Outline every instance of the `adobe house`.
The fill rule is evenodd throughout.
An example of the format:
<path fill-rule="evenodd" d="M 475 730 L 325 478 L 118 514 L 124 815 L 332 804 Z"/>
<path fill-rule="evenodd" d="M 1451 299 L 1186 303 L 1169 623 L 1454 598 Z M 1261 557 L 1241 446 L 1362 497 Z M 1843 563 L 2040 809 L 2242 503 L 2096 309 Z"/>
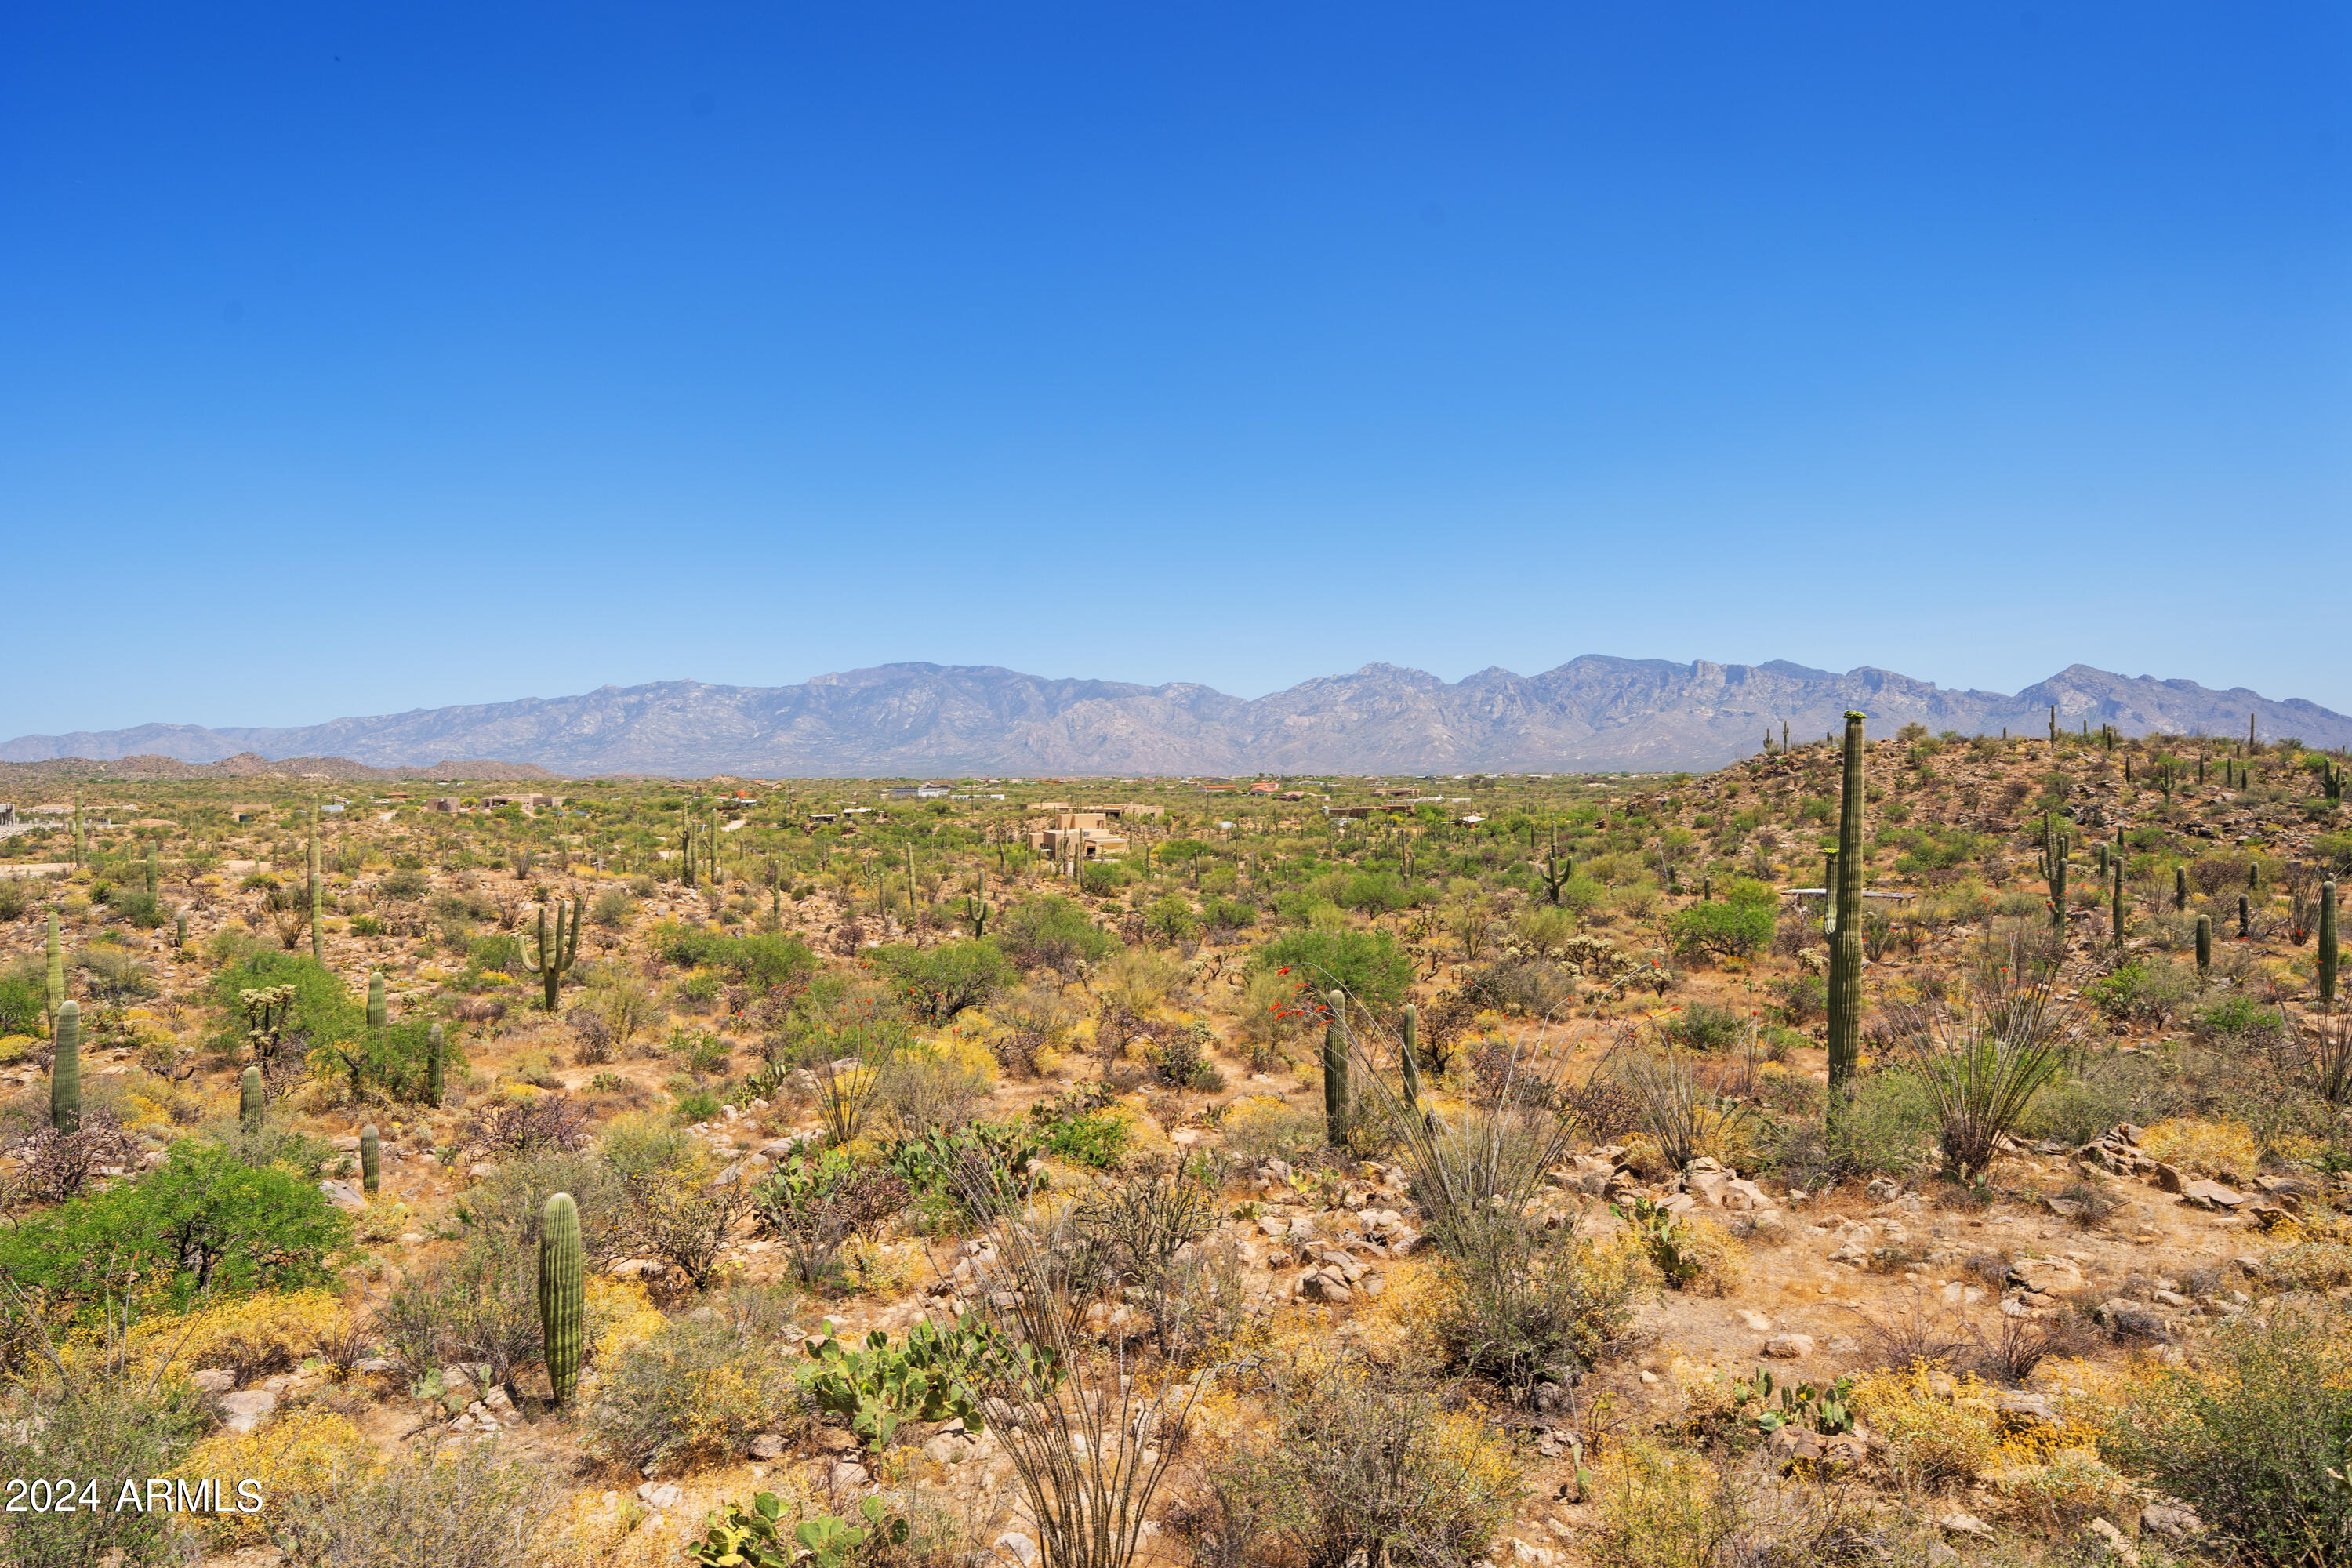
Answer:
<path fill-rule="evenodd" d="M 1129 846 L 1128 837 L 1109 831 L 1108 815 L 1098 811 L 1057 813 L 1048 826 L 1030 831 L 1025 837 L 1030 847 L 1056 860 L 1095 858 L 1106 855 L 1124 853 Z"/>

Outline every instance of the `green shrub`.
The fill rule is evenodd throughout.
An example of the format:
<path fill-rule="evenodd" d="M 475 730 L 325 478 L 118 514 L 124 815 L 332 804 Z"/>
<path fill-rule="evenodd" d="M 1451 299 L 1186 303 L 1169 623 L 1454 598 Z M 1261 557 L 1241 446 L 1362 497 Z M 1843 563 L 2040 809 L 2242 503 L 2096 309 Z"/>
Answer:
<path fill-rule="evenodd" d="M 1170 893 L 1158 899 L 1144 910 L 1143 922 L 1147 937 L 1161 944 L 1171 944 L 1192 939 L 1198 935 L 1202 923 L 1185 900 Z"/>
<path fill-rule="evenodd" d="M 124 1479 L 166 1476 L 204 1427 L 204 1414 L 189 1384 L 110 1370 L 93 1375 L 79 1373 L 70 1394 L 52 1384 L 32 1385 L 0 1429 L 0 1465 L 7 1477 L 50 1481 L 71 1476 L 78 1489 L 94 1482 L 102 1495 L 94 1508 L 78 1489 L 73 1511 L 34 1510 L 20 1495 L 16 1511 L 0 1510 L 0 1556 L 14 1568 L 87 1568 L 99 1563 L 131 1565 L 178 1563 L 184 1561 L 168 1513 L 114 1508 Z M 233 1481 L 224 1481 L 228 1507 L 236 1502 Z"/>
<path fill-rule="evenodd" d="M 0 1235 L 0 1274 L 67 1300 L 86 1300 L 105 1283 L 92 1270 L 93 1260 L 139 1261 L 144 1283 L 161 1288 L 168 1299 L 184 1303 L 203 1289 L 231 1295 L 266 1289 L 295 1289 L 328 1281 L 327 1259 L 349 1239 L 349 1226 L 311 1178 L 276 1165 L 251 1166 L 220 1145 L 188 1140 L 173 1145 L 166 1163 L 138 1179 L 26 1215 Z"/>
<path fill-rule="evenodd" d="M 763 1431 L 788 1431 L 806 1422 L 806 1400 L 779 1344 L 725 1321 L 693 1315 L 671 1321 L 649 1338 L 627 1348 L 603 1373 L 583 1422 L 593 1445 L 614 1458 L 639 1469 L 676 1469 L 691 1463 L 721 1461 L 740 1456 L 751 1436 Z"/>
<path fill-rule="evenodd" d="M 675 924 L 658 926 L 653 938 L 655 951 L 663 960 L 684 968 L 711 969 L 734 983 L 762 993 L 803 980 L 816 971 L 815 955 L 797 938 L 774 933 L 739 935 Z"/>
<path fill-rule="evenodd" d="M 240 993 L 284 984 L 295 987 L 287 1033 L 318 1041 L 355 1039 L 364 1031 L 364 1005 L 353 997 L 341 978 L 306 955 L 249 946 L 218 973 L 211 988 L 213 1005 L 223 1024 L 215 1042 L 224 1052 L 242 1049 L 247 1024 Z"/>
<path fill-rule="evenodd" d="M 1095 963 L 1106 957 L 1118 943 L 1113 936 L 1094 924 L 1083 908 L 1063 895 L 1048 894 L 1016 903 L 1000 916 L 992 938 L 1003 952 L 1023 970 L 1043 967 L 1066 973 L 1079 962 Z"/>
<path fill-rule="evenodd" d="M 714 1093 L 705 1089 L 696 1089 L 677 1098 L 672 1112 L 674 1121 L 680 1125 L 696 1125 L 710 1121 L 721 1114 L 721 1102 Z"/>
<path fill-rule="evenodd" d="M 2194 1026 L 2200 1039 L 2252 1047 L 2272 1047 L 2286 1042 L 2292 1031 L 2282 1010 L 2263 1005 L 2242 992 L 2232 992 L 2194 1014 Z"/>
<path fill-rule="evenodd" d="M 2198 984 L 2192 969 L 2173 960 L 2140 957 L 2084 987 L 2084 999 L 2118 1021 L 2166 1023 L 2195 995 Z"/>
<path fill-rule="evenodd" d="M 23 960 L 0 975 L 0 1035 L 12 1034 L 36 1035 L 45 1031 L 47 1001 L 45 979 L 40 962 L 37 960 Z"/>
<path fill-rule="evenodd" d="M 872 955 L 877 967 L 891 976 L 902 989 L 907 1010 L 926 1023 L 942 1023 L 971 1007 L 984 1006 L 989 999 L 1015 977 L 1013 964 L 994 942 L 982 940 L 951 942 L 929 948 L 903 944 L 877 949 Z"/>
<path fill-rule="evenodd" d="M 1401 1005 L 1414 974 L 1414 962 L 1388 931 L 1291 931 L 1257 949 L 1248 961 L 1253 971 L 1287 971 L 1291 979 L 1306 983 L 1318 994 L 1335 988 L 1343 989 L 1360 1004 L 1382 1010 Z"/>
<path fill-rule="evenodd" d="M 1254 904 L 1236 898 L 1220 896 L 1210 899 L 1206 906 L 1206 922 L 1213 927 L 1244 928 L 1256 924 L 1260 913 Z"/>
<path fill-rule="evenodd" d="M 549 1482 L 532 1465 L 503 1458 L 492 1444 L 443 1449 L 428 1455 L 404 1454 L 381 1469 L 340 1477 L 325 1491 L 268 1499 L 290 1562 L 373 1568 L 412 1563 L 465 1563 L 469 1568 L 538 1568 L 545 1554 L 533 1549 L 553 1500 Z"/>
<path fill-rule="evenodd" d="M 1451 1248 L 1442 1264 L 1443 1295 L 1436 1323 L 1437 1342 L 1451 1366 L 1494 1378 L 1510 1388 L 1527 1389 L 1542 1381 L 1571 1382 L 1575 1373 L 1592 1365 L 1630 1325 L 1635 1282 L 1630 1270 L 1566 1227 L 1549 1228 L 1512 1216 L 1489 1215 L 1475 1220 L 1475 1234 Z"/>
<path fill-rule="evenodd" d="M 1724 1049 L 1739 1042 L 1746 1022 L 1732 1008 L 1706 1003 L 1695 1003 L 1674 1011 L 1661 1025 L 1662 1031 L 1679 1047 L 1696 1050 Z"/>
<path fill-rule="evenodd" d="M 1293 1560 L 1318 1568 L 1365 1562 L 1427 1568 L 1479 1562 L 1524 1495 L 1518 1473 L 1505 1450 L 1460 1416 L 1447 1413 L 1441 1389 L 1427 1377 L 1349 1356 L 1313 1372 L 1297 1368 L 1269 1396 L 1273 1426 L 1264 1438 L 1214 1464 L 1210 1489 L 1221 1514 L 1200 1522 L 1220 1551 L 1194 1561 L 1236 1563 L 1261 1560 L 1250 1552 L 1251 1536 L 1267 1532 L 1286 1542 Z"/>
<path fill-rule="evenodd" d="M 2117 1411 L 2102 1447 L 2114 1462 L 2148 1476 L 2167 1493 L 2191 1500 L 2210 1528 L 2253 1562 L 2279 1565 L 2352 1563 L 2352 1488 L 2344 1481 L 2345 1458 L 2352 1450 L 2351 1311 L 2335 1300 L 2273 1301 L 2214 1329 L 2200 1366 L 2157 1368 Z"/>
<path fill-rule="evenodd" d="M 1746 957 L 1770 942 L 1775 931 L 1778 898 L 1774 890 L 1761 882 L 1738 878 L 1729 884 L 1723 898 L 1696 902 L 1672 913 L 1667 923 L 1676 950 L 1686 956 L 1703 952 L 1726 957 Z"/>
<path fill-rule="evenodd" d="M 1051 1122 L 1045 1140 L 1046 1148 L 1057 1157 L 1101 1170 L 1114 1166 L 1124 1153 L 1130 1131 L 1127 1119 L 1114 1112 L 1097 1111 Z"/>

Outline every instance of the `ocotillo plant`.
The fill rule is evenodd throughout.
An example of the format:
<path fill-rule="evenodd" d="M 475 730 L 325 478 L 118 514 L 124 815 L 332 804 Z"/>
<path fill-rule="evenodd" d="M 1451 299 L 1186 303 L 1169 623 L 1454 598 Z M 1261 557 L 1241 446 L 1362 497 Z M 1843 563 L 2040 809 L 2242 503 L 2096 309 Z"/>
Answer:
<path fill-rule="evenodd" d="M 2200 914 L 2197 918 L 2195 939 L 2196 962 L 2199 973 L 2202 976 L 2210 970 L 2211 958 L 2212 921 L 2210 915 Z"/>
<path fill-rule="evenodd" d="M 50 1108 L 51 1126 L 62 1133 L 79 1131 L 81 1109 L 79 1041 L 80 1023 L 78 1002 L 68 999 L 58 1009 L 55 1028 Z"/>
<path fill-rule="evenodd" d="M 442 1024 L 436 1022 L 431 1026 L 428 1036 L 427 1058 L 427 1103 L 437 1108 L 443 1103 L 445 1041 Z"/>
<path fill-rule="evenodd" d="M 373 1196 L 379 1189 L 380 1167 L 380 1139 L 375 1124 L 370 1123 L 362 1127 L 360 1136 L 360 1149 L 362 1191 Z"/>
<path fill-rule="evenodd" d="M 1346 1146 L 1349 1109 L 1349 1061 L 1346 996 L 1336 989 L 1328 994 L 1332 1015 L 1326 1032 L 1323 1053 L 1328 1142 L 1334 1148 Z"/>
<path fill-rule="evenodd" d="M 1400 1058 L 1405 1102 L 1408 1109 L 1418 1109 L 1422 1093 L 1417 1055 L 1417 1007 L 1408 1004 L 1403 1010 L 1400 1032 Z"/>
<path fill-rule="evenodd" d="M 266 1107 L 266 1095 L 260 1068 L 257 1066 L 247 1066 L 240 1076 L 239 1115 L 241 1130 L 247 1133 L 258 1132 L 262 1127 Z"/>
<path fill-rule="evenodd" d="M 2319 886 L 2319 1006 L 2336 1006 L 2336 879 L 2330 877 Z"/>
<path fill-rule="evenodd" d="M 1863 836 L 1864 775 L 1864 713 L 1850 710 L 1846 713 L 1836 893 L 1830 908 L 1827 1046 L 1830 1089 L 1833 1098 L 1842 1091 L 1856 1069 L 1859 1054 L 1864 942 L 1860 912 L 1864 885 Z"/>
<path fill-rule="evenodd" d="M 49 1024 L 54 1029 L 61 1006 L 67 999 L 58 920 L 53 908 L 47 914 L 46 992 Z"/>
<path fill-rule="evenodd" d="M 569 1404 L 575 1390 L 584 1338 L 583 1247 L 576 1204 L 569 1194 L 558 1193 L 550 1196 L 543 1206 L 539 1254 L 538 1291 L 544 1362 L 555 1405 Z"/>
<path fill-rule="evenodd" d="M 559 1007 L 558 994 L 562 975 L 572 967 L 576 958 L 581 914 L 579 900 L 555 900 L 555 928 L 551 941 L 548 906 L 542 903 L 538 915 L 536 943 L 539 954 L 536 960 L 526 951 L 520 958 L 526 971 L 541 978 L 545 1009 L 552 1015 Z"/>

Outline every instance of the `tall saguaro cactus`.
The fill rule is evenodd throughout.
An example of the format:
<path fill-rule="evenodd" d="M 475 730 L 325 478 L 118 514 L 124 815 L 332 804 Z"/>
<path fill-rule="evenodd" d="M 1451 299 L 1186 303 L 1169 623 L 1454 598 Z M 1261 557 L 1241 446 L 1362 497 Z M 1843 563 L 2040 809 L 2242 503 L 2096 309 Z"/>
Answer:
<path fill-rule="evenodd" d="M 2125 938 L 2126 916 L 2124 891 L 2124 862 L 2118 858 L 2111 862 L 2111 910 L 2114 944 L 2119 951 L 2123 946 Z"/>
<path fill-rule="evenodd" d="M 375 1124 L 370 1123 L 362 1127 L 360 1136 L 360 1150 L 362 1190 L 373 1196 L 379 1190 L 380 1172 L 380 1135 Z"/>
<path fill-rule="evenodd" d="M 561 978 L 576 959 L 581 915 L 579 900 L 552 900 L 555 916 L 553 933 L 551 939 L 548 905 L 543 902 L 539 910 L 536 933 L 537 959 L 525 951 L 520 957 L 526 970 L 542 980 L 545 1009 L 551 1014 L 558 1010 Z"/>
<path fill-rule="evenodd" d="M 556 1405 L 570 1404 L 576 1386 L 584 1335 L 584 1285 L 581 1233 L 576 1204 L 570 1194 L 559 1192 L 550 1196 L 543 1206 L 539 1255 L 538 1300 L 542 1332 L 543 1357 Z"/>
<path fill-rule="evenodd" d="M 381 971 L 372 971 L 369 977 L 365 1016 L 367 1026 L 372 1030 L 382 1030 L 387 1026 L 388 1018 L 384 981 Z"/>
<path fill-rule="evenodd" d="M 1574 866 L 1572 859 L 1562 859 L 1559 851 L 1556 822 L 1549 829 L 1549 853 L 1538 870 L 1548 901 L 1555 906 L 1561 905 L 1564 887 L 1573 875 Z"/>
<path fill-rule="evenodd" d="M 1836 889 L 1827 920 L 1830 952 L 1827 1040 L 1830 1088 L 1834 1097 L 1855 1073 L 1859 1055 L 1864 947 L 1861 911 L 1864 888 L 1863 823 L 1864 786 L 1863 712 L 1848 710 L 1845 721 Z"/>
<path fill-rule="evenodd" d="M 1345 1146 L 1350 1104 L 1349 1040 L 1346 996 L 1336 989 L 1328 994 L 1332 1016 L 1327 1027 L 1323 1049 L 1323 1058 L 1328 1142 L 1334 1147 Z"/>
<path fill-rule="evenodd" d="M 258 1132 L 262 1128 L 266 1107 L 266 1095 L 260 1068 L 249 1065 L 244 1068 L 240 1078 L 239 1117 L 241 1130 L 247 1134 Z"/>
<path fill-rule="evenodd" d="M 320 836 L 320 808 L 314 801 L 311 816 L 309 853 L 309 887 L 310 910 L 310 931 L 313 962 L 323 963 L 323 937 L 322 933 L 323 891 Z"/>
<path fill-rule="evenodd" d="M 51 1125 L 61 1133 L 79 1131 L 81 1110 L 80 1071 L 80 1020 L 78 1002 L 68 999 L 62 1004 L 56 1019 L 50 1105 Z"/>
<path fill-rule="evenodd" d="M 2197 918 L 2195 931 L 2195 949 L 2198 972 L 2201 978 L 2209 973 L 2211 961 L 2212 921 L 2210 915 L 2200 914 Z"/>
<path fill-rule="evenodd" d="M 2044 847 L 2042 854 L 2042 868 L 2048 886 L 2053 924 L 2063 931 L 2066 926 L 2067 863 L 2072 845 L 2064 834 L 2053 832 L 2050 817 L 2045 816 Z"/>
<path fill-rule="evenodd" d="M 1400 1035 L 1400 1055 L 1405 1101 L 1409 1109 L 1418 1109 L 1421 1094 L 1421 1086 L 1417 1058 L 1417 1007 L 1408 1004 L 1403 1009 Z"/>
<path fill-rule="evenodd" d="M 47 914 L 46 960 L 46 989 L 48 1020 L 54 1030 L 61 1008 L 67 998 L 58 920 L 53 908 Z"/>
<path fill-rule="evenodd" d="M 2336 879 L 2330 877 L 2319 886 L 2319 1006 L 2336 1006 Z"/>

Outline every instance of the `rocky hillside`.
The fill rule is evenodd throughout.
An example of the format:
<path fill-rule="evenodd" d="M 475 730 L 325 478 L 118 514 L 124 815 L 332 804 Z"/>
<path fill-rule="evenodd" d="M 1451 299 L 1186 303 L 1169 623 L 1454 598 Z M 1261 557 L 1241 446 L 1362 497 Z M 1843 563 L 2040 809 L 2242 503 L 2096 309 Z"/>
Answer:
<path fill-rule="evenodd" d="M 1451 684 L 1425 672 L 1377 664 L 1247 701 L 1186 682 L 1157 686 L 1039 678 L 992 667 L 894 664 L 772 689 L 677 681 L 268 730 L 150 724 L 125 731 L 23 736 L 0 746 L 0 763 L 152 754 L 199 763 L 258 755 L 344 758 L 383 768 L 465 755 L 575 773 L 898 775 L 963 772 L 1126 773 L 1424 773 L 1706 769 L 1758 750 L 1766 732 L 1814 736 L 1836 728 L 1848 708 L 1865 711 L 1876 734 L 1916 721 L 1937 731 L 2042 733 L 2053 704 L 2063 727 L 2242 736 L 2250 714 L 2264 740 L 2291 735 L 2329 748 L 2352 744 L 2352 720 L 2307 701 L 2073 667 L 2018 694 L 1952 689 L 1867 666 L 1842 675 L 1780 661 L 1756 666 L 1582 657 L 1533 678 L 1494 668 Z M 489 763 L 435 764 L 480 773 Z"/>

